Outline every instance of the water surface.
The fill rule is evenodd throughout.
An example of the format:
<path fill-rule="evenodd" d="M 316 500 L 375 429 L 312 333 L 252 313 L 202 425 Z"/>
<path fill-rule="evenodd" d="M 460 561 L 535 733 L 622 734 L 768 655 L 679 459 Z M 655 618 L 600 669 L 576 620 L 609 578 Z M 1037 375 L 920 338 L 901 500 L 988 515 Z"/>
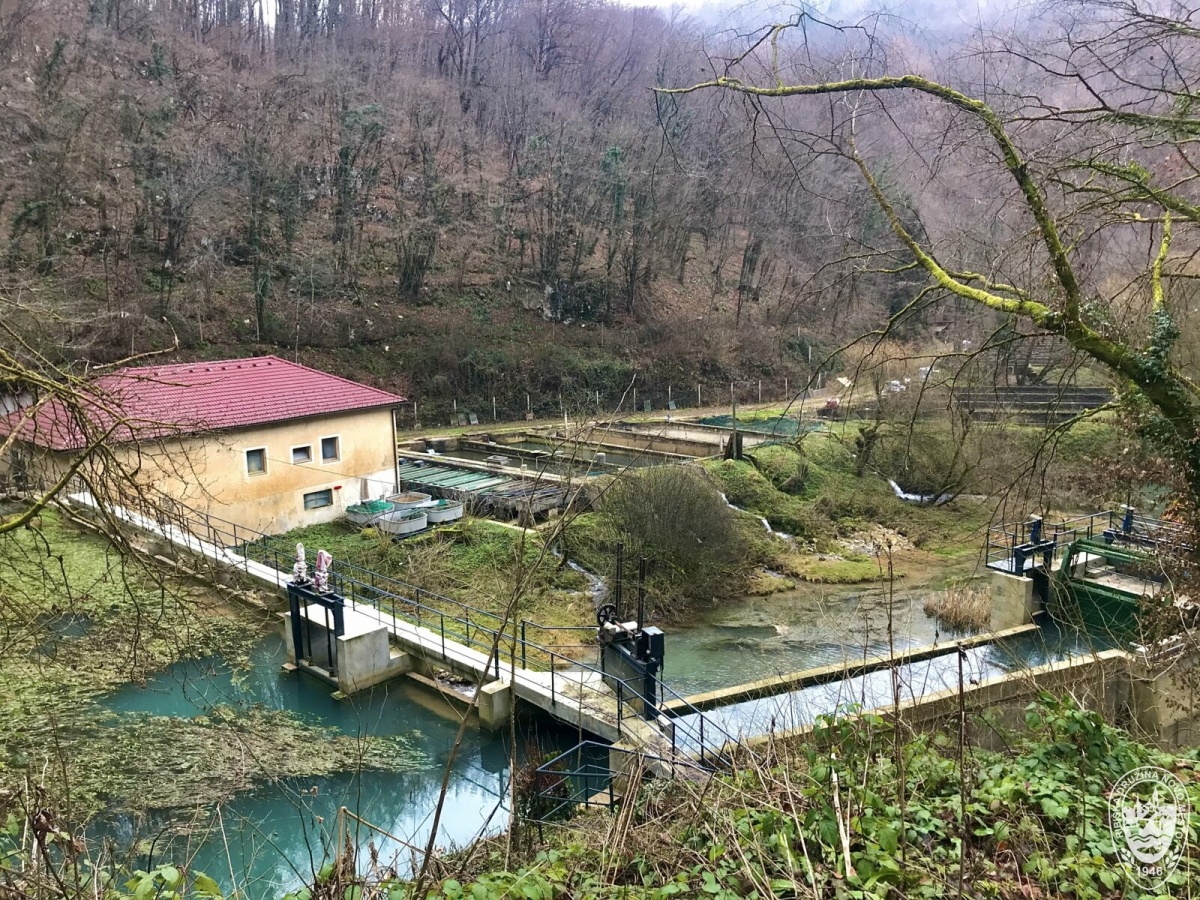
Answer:
<path fill-rule="evenodd" d="M 346 820 L 348 830 L 365 861 L 373 850 L 381 862 L 404 874 L 412 870 L 412 846 L 425 847 L 451 746 L 458 731 L 459 715 L 442 696 L 402 679 L 344 700 L 332 699 L 331 687 L 303 673 L 283 673 L 284 642 L 273 636 L 258 646 L 248 672 L 235 672 L 219 658 L 176 664 L 142 686 L 130 685 L 108 698 L 106 706 L 116 713 L 192 717 L 218 706 L 287 708 L 309 723 L 333 727 L 345 735 L 405 736 L 421 760 L 415 770 L 403 772 L 352 771 L 324 777 L 279 781 L 230 797 L 192 816 L 183 834 L 164 830 L 167 821 L 178 823 L 177 810 L 141 818 L 125 815 L 111 817 L 92 832 L 112 839 L 119 848 L 142 844 L 144 865 L 157 861 L 184 862 L 215 877 L 227 890 L 237 888 L 249 900 L 267 900 L 307 883 L 334 854 L 342 805 L 377 827 L 375 831 Z M 452 769 L 436 844 L 444 848 L 465 846 L 479 834 L 494 833 L 507 825 L 511 753 L 508 734 L 490 734 L 471 723 Z M 577 740 L 550 722 L 526 723 L 518 737 L 518 754 L 534 746 L 548 750 L 570 748 Z"/>

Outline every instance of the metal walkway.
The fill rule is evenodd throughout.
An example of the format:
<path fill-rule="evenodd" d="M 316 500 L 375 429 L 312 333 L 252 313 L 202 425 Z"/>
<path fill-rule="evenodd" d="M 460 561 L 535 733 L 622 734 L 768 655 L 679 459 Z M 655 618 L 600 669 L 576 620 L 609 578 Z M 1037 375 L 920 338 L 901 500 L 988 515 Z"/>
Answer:
<path fill-rule="evenodd" d="M 517 622 L 336 559 L 331 572 L 331 585 L 352 612 L 374 619 L 402 646 L 427 658 L 477 675 L 480 686 L 493 681 L 509 682 L 515 696 L 544 710 L 565 723 L 612 742 L 624 744 L 656 761 L 651 766 L 665 775 L 677 765 L 710 767 L 738 746 L 738 739 L 663 684 L 663 698 L 697 718 L 684 722 L 674 721 L 654 710 L 649 718 L 643 714 L 638 686 L 529 638 L 529 634 L 556 630 L 527 621 Z M 139 530 L 165 540 L 188 553 L 242 572 L 267 587 L 286 592 L 293 553 L 280 547 L 277 539 L 189 509 L 185 518 L 168 516 L 164 511 L 109 506 L 105 512 Z M 75 492 L 65 498 L 70 505 L 93 512 L 98 507 L 90 494 Z"/>
<path fill-rule="evenodd" d="M 986 549 L 986 564 L 988 568 L 1009 574 L 1026 575 L 1039 567 L 1051 568 L 1059 554 L 1071 543 L 1082 540 L 1097 540 L 1110 545 L 1117 544 L 1153 549 L 1159 547 L 1188 549 L 1189 533 L 1185 527 L 1175 522 L 1136 514 L 1134 508 L 1126 506 L 1118 510 L 1107 511 L 1047 523 L 1038 515 L 1019 523 L 996 525 L 989 528 Z"/>

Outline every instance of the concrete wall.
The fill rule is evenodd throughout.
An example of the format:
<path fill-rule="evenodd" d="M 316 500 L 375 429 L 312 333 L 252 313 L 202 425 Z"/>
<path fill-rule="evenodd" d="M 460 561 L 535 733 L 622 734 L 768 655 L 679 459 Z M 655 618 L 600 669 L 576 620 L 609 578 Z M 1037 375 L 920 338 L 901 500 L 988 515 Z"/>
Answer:
<path fill-rule="evenodd" d="M 329 522 L 343 515 L 347 506 L 395 491 L 395 441 L 391 409 L 376 409 L 273 424 L 210 435 L 162 440 L 113 448 L 127 471 L 136 471 L 137 480 L 191 508 L 255 530 L 276 534 L 301 526 Z M 48 479 L 65 470 L 73 458 L 68 454 L 41 454 L 38 475 Z M 266 472 L 257 474 L 248 473 L 246 451 L 260 448 L 266 451 Z M 305 510 L 304 494 L 330 489 L 332 506 Z M 321 438 L 338 437 L 339 459 L 322 461 Z M 293 463 L 293 448 L 311 447 L 311 462 Z"/>
<path fill-rule="evenodd" d="M 1024 729 L 1026 707 L 1044 691 L 1056 696 L 1072 695 L 1083 707 L 1099 712 L 1107 722 L 1126 728 L 1134 727 L 1128 653 L 1112 650 L 1079 660 L 1057 663 L 983 682 L 964 691 L 962 701 L 968 725 L 968 735 L 973 744 L 995 750 L 1004 749 L 1006 735 Z M 899 711 L 899 719 L 905 726 L 917 731 L 956 732 L 959 715 L 959 692 L 951 689 L 902 705 Z M 883 710 L 885 718 L 894 718 L 893 711 Z"/>
<path fill-rule="evenodd" d="M 991 598 L 991 612 L 990 627 L 995 631 L 1032 623 L 1035 610 L 1034 583 L 1032 579 L 992 570 L 989 574 L 989 586 Z"/>
<path fill-rule="evenodd" d="M 1200 743 L 1200 706 L 1196 693 L 1200 685 L 1200 652 L 1193 650 L 1162 655 L 1151 661 L 1137 655 L 1130 664 L 1132 701 L 1138 729 L 1157 736 L 1159 743 L 1166 747 L 1193 747 Z"/>
<path fill-rule="evenodd" d="M 998 751 L 1008 746 L 1008 736 L 1025 728 L 1025 708 L 1044 691 L 1056 696 L 1071 695 L 1082 707 L 1099 712 L 1108 723 L 1128 730 L 1139 739 L 1166 749 L 1194 746 L 1200 737 L 1195 681 L 1200 673 L 1200 653 L 1172 660 L 1157 659 L 1149 662 L 1123 650 L 1111 650 L 1078 659 L 1052 664 L 988 680 L 963 691 L 961 701 L 970 743 Z M 960 692 L 952 689 L 902 704 L 898 709 L 884 708 L 874 711 L 889 722 L 900 721 L 904 727 L 923 732 L 957 733 L 960 716 Z M 772 740 L 811 740 L 814 728 L 806 727 L 777 734 Z M 747 742 L 752 745 L 766 743 L 770 738 L 762 737 Z"/>

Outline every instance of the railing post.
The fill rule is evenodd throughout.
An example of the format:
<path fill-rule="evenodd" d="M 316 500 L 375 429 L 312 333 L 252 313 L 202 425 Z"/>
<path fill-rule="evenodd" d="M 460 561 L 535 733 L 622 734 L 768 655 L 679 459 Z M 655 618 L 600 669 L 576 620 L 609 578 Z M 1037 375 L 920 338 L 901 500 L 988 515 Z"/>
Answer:
<path fill-rule="evenodd" d="M 439 612 L 442 650 L 443 660 L 447 661 L 445 631 L 444 614 Z"/>
<path fill-rule="evenodd" d="M 522 668 L 527 668 L 526 647 L 526 620 L 522 619 L 521 622 L 521 662 Z"/>
<path fill-rule="evenodd" d="M 551 696 L 552 707 L 555 703 L 555 655 L 553 651 L 551 651 L 550 656 L 551 691 L 552 697 Z"/>

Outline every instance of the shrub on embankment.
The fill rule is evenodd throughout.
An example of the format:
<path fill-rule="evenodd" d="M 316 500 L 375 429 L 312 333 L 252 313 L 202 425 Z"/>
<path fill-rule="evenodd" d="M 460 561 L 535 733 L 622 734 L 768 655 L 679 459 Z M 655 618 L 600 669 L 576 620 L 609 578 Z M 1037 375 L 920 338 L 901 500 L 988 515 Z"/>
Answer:
<path fill-rule="evenodd" d="M 635 582 L 639 557 L 648 561 L 647 596 L 650 606 L 659 614 L 668 614 L 693 601 L 732 596 L 740 592 L 759 557 L 748 535 L 748 525 L 722 498 L 713 480 L 700 468 L 684 465 L 666 465 L 627 473 L 606 486 L 597 511 L 579 517 L 569 524 L 562 539 L 567 553 L 593 571 L 611 578 L 614 573 L 616 544 L 623 543 L 626 562 L 626 590 Z"/>
<path fill-rule="evenodd" d="M 849 897 L 865 900 L 954 897 L 988 900 L 1068 899 L 1091 900 L 1142 895 L 1123 871 L 1107 821 L 1109 795 L 1120 776 L 1142 765 L 1162 766 L 1182 779 L 1194 811 L 1200 802 L 1195 753 L 1171 755 L 1142 744 L 1069 701 L 1046 696 L 1026 709 L 1026 733 L 1003 735 L 1008 749 L 1001 754 L 961 745 L 947 735 L 896 736 L 876 717 L 820 722 L 813 740 L 794 746 L 777 745 L 710 783 L 649 781 L 616 815 L 593 812 L 536 832 L 530 825 L 519 826 L 510 843 L 497 838 L 494 852 L 465 854 L 468 869 L 442 881 L 431 896 L 437 900 L 584 897 L 596 900 L 662 900 L 669 897 Z M 1200 878 L 1200 821 L 1194 814 L 1187 826 L 1184 856 L 1161 894 L 1175 895 Z"/>

